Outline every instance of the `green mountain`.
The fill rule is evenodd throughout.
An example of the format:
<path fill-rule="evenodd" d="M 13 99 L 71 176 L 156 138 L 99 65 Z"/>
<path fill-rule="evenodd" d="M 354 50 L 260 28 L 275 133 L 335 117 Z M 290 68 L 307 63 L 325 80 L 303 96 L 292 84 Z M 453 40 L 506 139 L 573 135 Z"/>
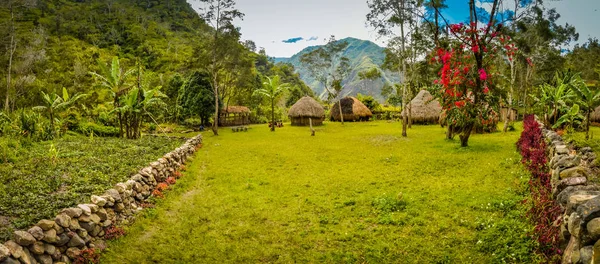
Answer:
<path fill-rule="evenodd" d="M 347 78 L 343 81 L 344 89 L 342 93 L 345 96 L 349 95 L 354 96 L 360 93 L 364 95 L 371 95 L 379 101 L 383 103 L 384 99 L 381 95 L 381 89 L 387 83 L 399 82 L 400 78 L 398 73 L 394 73 L 381 68 L 385 58 L 385 49 L 370 41 L 353 38 L 343 38 L 337 42 L 348 42 L 348 47 L 343 51 L 343 55 L 347 57 L 350 61 L 352 71 Z M 301 56 L 319 47 L 320 46 L 311 46 L 304 49 L 290 58 L 273 58 L 274 62 L 291 63 L 299 74 L 302 80 L 308 85 L 322 98 L 326 98 L 327 94 L 323 86 L 316 81 L 310 75 L 307 67 L 300 62 Z M 358 73 L 373 68 L 378 68 L 382 74 L 382 77 L 376 80 L 360 80 Z"/>

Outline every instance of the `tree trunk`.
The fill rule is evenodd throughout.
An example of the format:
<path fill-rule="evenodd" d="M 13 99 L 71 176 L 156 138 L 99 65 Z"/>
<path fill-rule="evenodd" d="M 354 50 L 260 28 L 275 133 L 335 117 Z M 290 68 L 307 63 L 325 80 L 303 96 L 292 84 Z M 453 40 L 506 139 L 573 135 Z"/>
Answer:
<path fill-rule="evenodd" d="M 590 114 L 591 112 L 589 108 L 587 111 L 586 117 L 587 115 L 586 126 L 586 140 L 590 139 L 589 138 L 589 134 L 590 118 Z"/>
<path fill-rule="evenodd" d="M 343 126 L 344 122 L 344 119 L 342 109 L 341 103 L 342 105 L 342 99 L 340 99 L 339 102 L 338 106 L 339 104 L 340 117 L 341 123 Z"/>
<path fill-rule="evenodd" d="M 311 132 L 311 136 L 315 136 L 315 130 L 313 128 L 312 124 L 312 120 L 309 116 L 309 124 Z"/>
<path fill-rule="evenodd" d="M 468 141 L 471 134 L 473 128 L 473 124 L 468 124 L 462 129 L 464 129 L 460 135 L 459 135 L 461 143 L 461 147 L 468 147 Z"/>
<path fill-rule="evenodd" d="M 54 126 L 54 122 L 53 113 L 51 109 L 50 111 L 50 121 L 51 125 L 50 123 L 51 129 L 51 135 L 54 136 L 55 132 Z"/>
<path fill-rule="evenodd" d="M 272 113 L 272 115 L 271 122 L 272 120 L 271 124 L 272 122 L 271 131 L 273 132 L 275 131 L 275 127 L 274 112 L 274 98 L 271 99 Z"/>
<path fill-rule="evenodd" d="M 10 110 L 9 106 L 9 102 L 11 83 L 12 62 L 14 54 L 16 50 L 16 44 L 14 38 L 15 31 L 14 28 L 14 16 L 12 6 L 11 4 L 11 36 L 9 50 L 9 60 L 7 74 L 7 85 L 5 101 L 5 111 L 8 113 Z"/>
<path fill-rule="evenodd" d="M 446 139 L 451 140 L 453 140 L 454 136 L 453 132 L 454 126 L 455 125 L 450 124 L 449 126 L 448 124 L 446 135 Z"/>
<path fill-rule="evenodd" d="M 220 8 L 219 4 L 217 10 L 216 24 L 214 36 L 212 63 L 213 86 L 215 98 L 215 110 L 214 121 L 212 127 L 213 134 L 218 137 L 219 110 L 219 103 L 218 82 L 216 65 L 217 57 L 216 59 L 217 51 L 217 47 L 218 35 L 220 28 L 220 15 L 221 17 Z"/>
<path fill-rule="evenodd" d="M 402 112 L 402 116 L 403 120 L 402 125 L 402 137 L 407 137 L 407 127 L 408 119 L 406 107 L 407 105 L 407 92 L 406 69 L 406 62 L 404 58 L 405 48 L 405 40 L 404 27 L 404 23 L 400 23 L 401 37 L 401 57 L 402 71 L 401 75 L 403 79 L 402 98 L 402 107 L 404 108 Z M 401 3 L 401 9 L 404 13 L 404 0 Z"/>
<path fill-rule="evenodd" d="M 409 102 L 408 109 L 408 127 L 409 129 L 412 128 L 412 102 L 413 101 Z"/>

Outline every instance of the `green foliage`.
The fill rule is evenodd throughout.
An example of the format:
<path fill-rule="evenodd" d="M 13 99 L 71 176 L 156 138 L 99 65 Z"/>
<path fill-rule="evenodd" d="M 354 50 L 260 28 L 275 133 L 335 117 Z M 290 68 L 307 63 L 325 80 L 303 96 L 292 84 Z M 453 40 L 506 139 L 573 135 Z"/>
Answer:
<path fill-rule="evenodd" d="M 145 137 L 137 141 L 114 138 L 106 138 L 96 137 L 92 140 L 84 136 L 67 134 L 61 138 L 44 142 L 18 141 L 13 138 L 0 137 L 0 160 L 7 161 L 0 166 L 0 182 L 4 183 L 0 189 L 0 210 L 3 216 L 12 219 L 10 226 L 0 226 L 0 239 L 4 240 L 9 238 L 13 228 L 23 229 L 43 218 L 49 219 L 56 215 L 60 209 L 73 206 L 77 204 L 89 202 L 89 196 L 93 194 L 100 194 L 105 190 L 127 179 L 134 173 L 143 166 L 181 145 L 182 141 L 158 137 Z"/>
<path fill-rule="evenodd" d="M 214 95 L 210 81 L 210 76 L 205 72 L 196 71 L 191 74 L 187 80 L 181 82 L 178 101 L 181 106 L 181 113 L 179 118 L 183 119 L 187 119 L 191 117 L 196 116 L 200 118 L 200 123 L 206 126 L 208 126 L 211 115 L 214 114 L 215 109 L 214 100 L 215 102 Z M 198 128 L 200 124 L 192 126 Z"/>
<path fill-rule="evenodd" d="M 85 135 L 89 135 L 93 133 L 95 136 L 106 137 L 118 137 L 119 135 L 119 129 L 115 127 L 109 126 L 104 126 L 104 125 L 91 122 L 87 122 L 83 121 L 83 122 L 78 123 L 76 129 L 74 130 Z"/>
<path fill-rule="evenodd" d="M 363 103 L 368 108 L 373 112 L 376 111 L 381 110 L 381 106 L 380 106 L 379 102 L 377 102 L 373 96 L 367 95 L 369 96 L 360 94 L 357 95 L 357 99 Z"/>

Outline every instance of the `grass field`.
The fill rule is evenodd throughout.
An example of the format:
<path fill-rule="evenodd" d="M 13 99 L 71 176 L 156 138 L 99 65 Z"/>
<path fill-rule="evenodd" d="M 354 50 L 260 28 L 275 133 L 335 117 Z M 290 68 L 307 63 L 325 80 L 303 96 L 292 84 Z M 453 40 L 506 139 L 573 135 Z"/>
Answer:
<path fill-rule="evenodd" d="M 382 122 L 330 124 L 317 128 L 316 137 L 311 137 L 308 128 L 287 126 L 273 133 L 265 126 L 254 126 L 247 132 L 232 133 L 229 129 L 222 129 L 218 138 L 205 131 L 204 145 L 177 184 L 155 208 L 146 210 L 136 223 L 127 228 L 128 234 L 110 245 L 103 255 L 101 263 L 255 263 L 260 262 L 293 263 L 456 263 L 534 262 L 533 244 L 526 235 L 532 228 L 522 217 L 524 208 L 520 206 L 528 176 L 522 169 L 514 145 L 521 131 L 471 136 L 470 148 L 460 148 L 458 140 L 448 141 L 444 139 L 444 130 L 438 126 L 413 126 L 407 139 L 400 136 L 401 124 Z"/>
<path fill-rule="evenodd" d="M 165 138 L 145 137 L 138 140 L 129 140 L 114 138 L 91 138 L 75 134 L 69 134 L 59 139 L 42 142 L 31 142 L 24 139 L 4 138 L 0 137 L 0 156 L 5 157 L 0 160 L 0 227 L 0 240 L 9 239 L 14 228 L 26 228 L 44 218 L 54 217 L 59 209 L 72 206 L 84 202 L 89 202 L 90 194 L 100 194 L 117 183 L 125 180 L 142 167 L 181 145 L 184 141 Z"/>

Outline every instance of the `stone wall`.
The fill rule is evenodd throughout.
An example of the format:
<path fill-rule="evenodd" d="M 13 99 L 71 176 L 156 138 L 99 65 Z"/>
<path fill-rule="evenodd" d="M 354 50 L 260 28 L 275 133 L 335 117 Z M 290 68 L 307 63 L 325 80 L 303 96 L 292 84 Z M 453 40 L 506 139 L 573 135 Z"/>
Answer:
<path fill-rule="evenodd" d="M 116 224 L 127 224 L 135 217 L 135 213 L 142 210 L 142 206 L 151 195 L 158 183 L 162 182 L 175 173 L 195 151 L 203 138 L 199 135 L 188 140 L 180 147 L 151 163 L 125 182 L 117 184 L 100 196 L 92 195 L 89 204 L 80 204 L 76 207 L 63 209 L 54 219 L 42 220 L 26 231 L 15 231 L 12 239 L 0 245 L 0 263 L 72 263 L 82 250 L 91 248 L 104 249 L 106 245 L 104 239 L 105 229 Z"/>
<path fill-rule="evenodd" d="M 552 182 L 552 194 L 563 210 L 560 235 L 561 242 L 564 250 L 562 263 L 600 263 L 600 186 L 591 181 L 592 177 L 597 177 L 593 163 L 597 157 L 590 147 L 586 147 L 577 149 L 565 143 L 560 135 L 553 131 L 543 128 L 542 132 L 547 142 L 547 151 Z"/>

